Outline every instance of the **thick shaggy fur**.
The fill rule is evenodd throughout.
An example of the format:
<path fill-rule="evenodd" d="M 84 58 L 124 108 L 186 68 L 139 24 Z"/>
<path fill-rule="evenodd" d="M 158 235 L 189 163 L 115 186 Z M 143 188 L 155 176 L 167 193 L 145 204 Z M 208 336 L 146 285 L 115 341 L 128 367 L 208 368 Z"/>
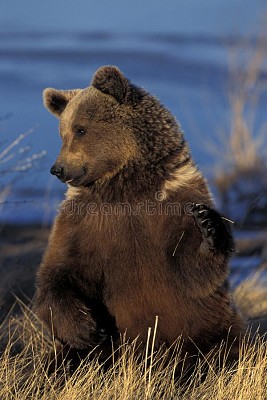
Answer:
<path fill-rule="evenodd" d="M 195 355 L 199 349 L 204 355 L 223 339 L 228 339 L 230 344 L 242 331 L 242 322 L 232 303 L 227 285 L 228 259 L 233 249 L 232 240 L 227 221 L 214 210 L 212 200 L 205 180 L 193 162 L 182 132 L 174 117 L 155 97 L 130 83 L 116 67 L 102 67 L 95 73 L 91 86 L 83 90 L 61 91 L 47 88 L 44 93 L 44 105 L 60 119 L 60 132 L 63 142 L 63 146 L 52 172 L 69 185 L 66 200 L 62 203 L 51 234 L 48 247 L 38 272 L 35 304 L 38 315 L 53 331 L 55 335 L 67 348 L 88 351 L 97 346 L 107 356 L 111 350 L 111 338 L 116 347 L 121 333 L 134 340 L 138 335 L 141 342 L 146 340 L 148 327 L 153 326 L 158 315 L 157 347 L 164 343 L 169 347 L 181 333 L 184 339 L 184 352 Z M 237 353 L 238 345 L 237 340 L 230 350 L 234 357 Z"/>

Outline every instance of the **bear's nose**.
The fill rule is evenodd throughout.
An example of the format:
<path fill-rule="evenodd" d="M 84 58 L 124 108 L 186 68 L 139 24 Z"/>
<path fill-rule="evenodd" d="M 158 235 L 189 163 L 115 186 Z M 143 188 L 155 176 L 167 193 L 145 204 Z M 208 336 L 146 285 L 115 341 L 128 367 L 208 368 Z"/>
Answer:
<path fill-rule="evenodd" d="M 64 170 L 62 166 L 57 164 L 55 164 L 51 167 L 50 172 L 51 174 L 57 176 L 59 178 L 63 176 Z"/>

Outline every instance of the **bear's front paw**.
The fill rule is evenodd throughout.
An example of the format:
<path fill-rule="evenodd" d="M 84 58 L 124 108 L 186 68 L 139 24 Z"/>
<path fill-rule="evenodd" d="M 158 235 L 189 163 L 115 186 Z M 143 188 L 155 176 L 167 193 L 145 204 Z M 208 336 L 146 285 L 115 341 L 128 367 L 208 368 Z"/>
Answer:
<path fill-rule="evenodd" d="M 77 349 L 86 349 L 93 348 L 98 345 L 101 340 L 100 336 L 97 333 L 96 321 L 92 318 L 90 310 L 84 305 L 78 301 L 74 302 L 70 305 L 69 303 L 68 307 L 61 308 L 60 312 L 55 314 L 53 318 L 53 325 L 55 337 L 63 344 L 67 344 L 69 347 Z"/>
<path fill-rule="evenodd" d="M 228 225 L 229 224 L 228 220 L 224 219 L 218 212 L 203 204 L 193 204 L 192 208 L 192 212 L 196 223 L 202 235 L 204 241 L 212 251 L 217 251 L 223 254 L 228 255 L 234 251 L 234 245 L 230 229 Z"/>

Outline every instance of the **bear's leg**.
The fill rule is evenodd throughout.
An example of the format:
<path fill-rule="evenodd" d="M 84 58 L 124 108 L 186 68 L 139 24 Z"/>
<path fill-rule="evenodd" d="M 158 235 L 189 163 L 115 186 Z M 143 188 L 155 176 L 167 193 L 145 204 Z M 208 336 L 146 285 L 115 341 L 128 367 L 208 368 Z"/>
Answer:
<path fill-rule="evenodd" d="M 234 245 L 229 225 L 229 221 L 223 217 L 216 211 L 203 204 L 194 204 L 192 208 L 192 212 L 194 216 L 196 224 L 199 228 L 203 238 L 204 242 L 210 250 L 216 251 L 228 257 L 234 250 Z"/>

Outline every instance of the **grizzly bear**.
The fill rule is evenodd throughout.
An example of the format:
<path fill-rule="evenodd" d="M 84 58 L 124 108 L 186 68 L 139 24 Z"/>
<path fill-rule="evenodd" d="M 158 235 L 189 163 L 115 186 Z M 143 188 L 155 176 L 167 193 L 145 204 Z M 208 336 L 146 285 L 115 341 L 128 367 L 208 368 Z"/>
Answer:
<path fill-rule="evenodd" d="M 228 221 L 216 211 L 205 179 L 194 163 L 180 126 L 170 112 L 152 95 L 131 83 L 116 66 L 104 66 L 97 70 L 89 87 L 84 89 L 60 90 L 49 88 L 44 91 L 44 103 L 46 108 L 59 119 L 62 149 L 50 172 L 68 185 L 66 198 L 61 205 L 50 236 L 48 247 L 38 272 L 35 305 L 36 313 L 65 348 L 89 353 L 95 348 L 106 357 L 120 342 L 120 336 L 124 335 L 131 340 L 139 338 L 140 343 L 146 342 L 148 328 L 153 327 L 157 316 L 156 349 L 162 345 L 171 346 L 181 334 L 183 341 L 183 351 L 189 355 L 206 354 L 224 339 L 231 343 L 230 352 L 234 358 L 238 352 L 238 340 L 242 327 L 242 320 L 235 308 L 228 287 L 228 260 L 233 250 L 233 242 Z"/>

